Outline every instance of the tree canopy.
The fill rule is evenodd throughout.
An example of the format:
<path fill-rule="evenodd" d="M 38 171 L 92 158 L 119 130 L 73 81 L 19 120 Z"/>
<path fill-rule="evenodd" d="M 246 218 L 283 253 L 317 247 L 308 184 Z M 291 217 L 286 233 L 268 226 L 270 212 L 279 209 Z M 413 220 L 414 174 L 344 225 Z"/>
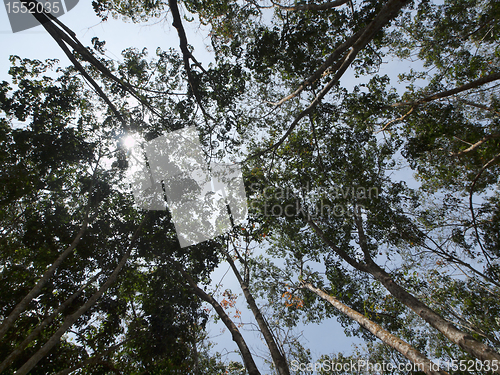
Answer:
<path fill-rule="evenodd" d="M 140 23 L 159 18 L 174 25 L 180 48 L 150 52 L 140 46 L 129 46 L 118 61 L 105 56 L 105 41 L 94 37 L 87 48 L 67 26 L 46 13 L 34 14 L 71 62 L 66 68 L 57 60 L 38 61 L 12 55 L 8 78 L 0 84 L 0 259 L 0 372 L 8 374 L 178 374 L 298 374 L 369 373 L 368 368 L 345 368 L 349 363 L 385 364 L 370 373 L 483 374 L 500 373 L 500 187 L 500 97 L 500 2 L 493 0 L 345 0 L 313 2 L 174 0 L 164 1 L 94 0 L 91 5 L 102 23 L 112 17 Z M 127 135 L 144 142 L 186 127 L 196 126 L 207 162 L 236 162 L 242 167 L 249 210 L 246 221 L 225 235 L 182 249 L 170 212 L 143 210 L 134 199 L 128 176 L 131 166 Z M 337 318 L 347 334 L 364 338 L 365 346 L 347 353 L 331 353 L 326 348 L 321 358 L 312 358 L 306 343 L 289 332 L 314 322 L 329 330 L 327 318 Z M 228 362 L 212 350 L 205 325 L 215 315 L 232 335 L 241 362 Z M 190 22 L 208 26 L 214 61 L 208 64 L 200 59 L 186 36 L 185 25 Z M 249 308 L 269 356 L 260 362 L 246 334 L 236 302 L 239 298 Z M 222 262 L 228 263 L 241 289 L 236 293 L 223 286 L 223 294 L 214 289 L 210 274 Z M 404 62 L 412 67 L 396 79 L 387 70 Z"/>

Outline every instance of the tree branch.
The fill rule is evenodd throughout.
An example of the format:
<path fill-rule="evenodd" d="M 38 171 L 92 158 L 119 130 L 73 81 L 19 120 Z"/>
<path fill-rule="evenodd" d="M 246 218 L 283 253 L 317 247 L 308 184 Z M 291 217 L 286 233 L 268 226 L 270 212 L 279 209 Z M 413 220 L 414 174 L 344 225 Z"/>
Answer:
<path fill-rule="evenodd" d="M 487 111 L 495 113 L 495 114 L 500 116 L 500 111 L 496 110 L 493 108 L 477 103 L 464 99 L 458 97 L 455 99 L 467 105 L 482 109 Z"/>
<path fill-rule="evenodd" d="M 352 47 L 336 65 L 333 71 L 336 71 L 335 75 L 313 100 L 307 108 L 305 109 L 295 118 L 287 131 L 278 142 L 267 148 L 248 157 L 247 160 L 257 157 L 277 148 L 283 143 L 292 132 L 301 119 L 310 113 L 329 91 L 338 82 L 357 55 L 373 38 L 377 32 L 383 28 L 390 20 L 394 18 L 409 0 L 389 0 L 371 23 L 360 32 L 356 33 L 355 36 L 359 34 L 359 38 L 351 37 L 344 45 L 346 51 L 350 43 Z M 311 83 L 318 79 L 321 75 L 341 53 L 337 53 L 338 48 L 327 60 L 319 70 L 304 83 L 299 88 L 292 96 L 292 97 L 301 92 L 306 85 L 310 84 L 308 80 L 313 79 Z M 278 105 L 285 101 L 286 98 L 276 104 Z M 351 41 L 355 41 L 352 45 Z"/>
<path fill-rule="evenodd" d="M 196 295 L 211 305 L 215 310 L 232 335 L 233 340 L 237 344 L 243 359 L 244 363 L 249 375 L 261 375 L 253 359 L 253 357 L 243 337 L 236 326 L 228 316 L 218 302 L 210 295 L 201 289 L 187 272 L 183 268 L 183 267 L 176 262 L 172 260 L 175 265 L 188 282 L 190 286 Z"/>
<path fill-rule="evenodd" d="M 395 119 L 391 120 L 384 125 L 381 129 L 373 133 L 375 134 L 375 135 L 386 130 L 389 126 L 396 122 L 403 121 L 406 117 L 412 113 L 415 108 L 413 105 L 409 111 L 400 117 Z"/>
<path fill-rule="evenodd" d="M 474 150 L 489 140 L 493 139 L 500 138 L 500 132 L 488 135 L 483 138 L 470 146 L 470 147 L 466 149 L 456 153 L 452 153 L 451 156 L 458 157 L 463 155 Z"/>
<path fill-rule="evenodd" d="M 475 215 L 473 204 L 473 194 L 474 188 L 477 182 L 484 171 L 491 165 L 500 159 L 500 153 L 499 153 L 487 162 L 480 170 L 475 177 L 471 185 L 469 196 L 469 208 L 472 216 L 472 220 L 475 232 L 476 238 L 485 257 L 489 265 L 489 257 L 485 251 L 480 238 Z"/>
<path fill-rule="evenodd" d="M 59 256 L 43 275 L 34 287 L 30 291 L 14 308 L 8 316 L 2 323 L 0 327 L 0 338 L 3 338 L 7 332 L 12 326 L 21 313 L 26 309 L 28 305 L 35 297 L 39 295 L 42 289 L 46 284 L 59 266 L 74 250 L 87 229 L 89 219 L 86 217 L 79 232 L 77 234 L 73 241 Z"/>
<path fill-rule="evenodd" d="M 34 9 L 33 15 L 42 25 L 63 50 L 75 67 L 94 88 L 101 97 L 108 105 L 120 121 L 125 124 L 123 117 L 119 113 L 106 95 L 102 91 L 94 80 L 90 77 L 81 64 L 75 64 L 76 58 L 69 50 L 64 43 L 69 45 L 87 61 L 105 76 L 117 83 L 136 98 L 140 102 L 148 108 L 153 113 L 160 117 L 160 114 L 147 103 L 137 91 L 127 83 L 116 77 L 113 73 L 88 51 L 76 37 L 76 34 L 50 13 L 38 12 L 38 1 L 34 0 L 20 0 L 29 9 Z M 33 8 L 28 4 L 36 4 Z"/>
<path fill-rule="evenodd" d="M 336 253 L 345 261 L 354 268 L 361 271 L 366 272 L 365 265 L 362 264 L 356 261 L 349 255 L 343 250 L 337 246 L 331 241 L 327 238 L 323 231 L 311 220 L 308 218 L 306 218 L 306 221 L 309 225 L 325 244 L 328 246 Z"/>
<path fill-rule="evenodd" d="M 178 0 L 169 0 L 169 6 L 172 13 L 173 21 L 172 25 L 176 28 L 179 36 L 180 47 L 183 57 L 184 68 L 185 68 L 188 79 L 189 85 L 190 85 L 196 100 L 204 116 L 213 120 L 213 118 L 207 113 L 205 109 L 199 92 L 198 87 L 195 83 L 191 68 L 189 61 L 191 59 L 202 71 L 206 73 L 205 69 L 202 66 L 194 57 L 189 50 L 188 45 L 187 37 L 182 23 L 177 1 Z"/>
<path fill-rule="evenodd" d="M 418 100 L 410 102 L 401 102 L 390 105 L 390 107 L 411 106 L 415 106 L 439 99 L 455 95 L 461 92 L 471 89 L 479 87 L 483 85 L 500 79 L 500 72 L 496 72 L 480 78 L 455 88 L 430 95 Z"/>

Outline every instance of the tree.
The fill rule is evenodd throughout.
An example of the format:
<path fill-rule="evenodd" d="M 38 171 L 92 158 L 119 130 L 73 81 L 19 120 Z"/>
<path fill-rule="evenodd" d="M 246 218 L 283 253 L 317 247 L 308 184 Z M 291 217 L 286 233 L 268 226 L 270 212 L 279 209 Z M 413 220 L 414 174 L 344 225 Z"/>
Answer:
<path fill-rule="evenodd" d="M 182 260 L 195 278 L 204 278 L 217 263 L 216 242 L 205 243 L 194 252 L 182 252 L 174 236 L 174 228 L 167 213 L 144 214 L 134 208 L 132 198 L 123 188 L 123 167 L 125 151 L 115 136 L 120 134 L 119 124 L 109 118 L 99 122 L 99 105 L 91 93 L 86 91 L 71 69 L 64 70 L 54 79 L 46 75 L 57 63 L 24 60 L 14 56 L 11 72 L 14 89 L 5 81 L 2 86 L 2 110 L 8 117 L 3 121 L 2 194 L 2 282 L 8 293 L 2 294 L 2 371 L 18 369 L 16 373 L 27 373 L 34 367 L 39 373 L 56 372 L 75 367 L 75 363 L 94 366 L 95 371 L 115 370 L 119 368 L 130 373 L 160 369 L 186 369 L 193 358 L 194 326 L 203 327 L 206 317 L 190 291 L 180 288 L 183 280 L 176 271 L 166 266 L 171 259 Z M 101 161 L 109 157 L 114 163 L 106 168 Z M 12 124 L 14 120 L 27 122 L 19 128 Z"/>

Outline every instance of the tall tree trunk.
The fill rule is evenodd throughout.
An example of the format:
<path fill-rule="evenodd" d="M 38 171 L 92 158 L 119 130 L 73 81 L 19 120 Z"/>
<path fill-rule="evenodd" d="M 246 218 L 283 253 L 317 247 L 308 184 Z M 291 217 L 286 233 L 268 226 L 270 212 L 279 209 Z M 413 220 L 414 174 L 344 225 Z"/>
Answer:
<path fill-rule="evenodd" d="M 378 281 L 396 298 L 412 310 L 429 324 L 440 332 L 451 341 L 476 358 L 482 361 L 495 361 L 500 364 L 500 354 L 487 345 L 474 339 L 471 335 L 460 330 L 433 310 L 404 289 L 404 288 L 394 281 L 392 277 L 375 263 L 366 266 L 366 270 Z M 496 373 L 500 374 L 500 369 L 497 369 Z"/>
<path fill-rule="evenodd" d="M 69 306 L 83 291 L 88 285 L 96 280 L 100 273 L 90 279 L 85 285 L 80 288 L 64 302 L 50 315 L 46 318 L 39 324 L 35 328 L 3 361 L 0 365 L 0 373 L 1 373 L 10 366 L 13 362 L 23 351 L 43 330 L 46 327 L 53 322 L 55 318 Z"/>
<path fill-rule="evenodd" d="M 456 344 L 465 351 L 481 361 L 495 361 L 500 363 L 500 354 L 487 345 L 476 340 L 470 335 L 461 331 L 407 291 L 393 280 L 391 276 L 373 262 L 370 255 L 362 225 L 360 213 L 353 215 L 356 221 L 359 237 L 359 243 L 365 257 L 365 263 L 361 263 L 351 257 L 344 251 L 336 246 L 312 220 L 307 220 L 310 225 L 324 243 L 339 255 L 343 259 L 352 266 L 360 271 L 371 274 L 378 281 L 397 299 L 412 310 L 424 320 L 440 332 L 452 342 Z M 500 374 L 500 367 L 495 372 Z"/>
<path fill-rule="evenodd" d="M 274 364 L 279 375 L 290 375 L 290 373 L 287 362 L 285 358 L 279 349 L 276 343 L 273 335 L 269 328 L 269 327 L 248 288 L 248 285 L 243 280 L 230 255 L 226 253 L 226 257 L 243 291 L 246 300 L 257 322 L 261 332 L 268 347 Z"/>
<path fill-rule="evenodd" d="M 61 263 L 73 252 L 85 232 L 86 232 L 88 224 L 88 215 L 84 221 L 80 230 L 72 242 L 59 256 L 49 268 L 45 272 L 41 278 L 25 297 L 17 304 L 0 326 L 0 340 L 2 340 L 6 333 L 12 326 L 21 313 L 25 310 L 30 302 L 39 295 L 42 289 L 47 283 Z"/>
<path fill-rule="evenodd" d="M 209 303 L 214 308 L 218 315 L 231 333 L 233 341 L 237 344 L 243 359 L 245 367 L 250 375 L 261 375 L 253 359 L 253 357 L 243 337 L 236 326 L 225 312 L 218 302 L 215 299 L 200 288 L 191 277 L 179 264 L 175 263 L 179 270 L 189 283 L 195 294 L 199 296 L 203 300 Z"/>
<path fill-rule="evenodd" d="M 338 310 L 353 320 L 357 322 L 385 343 L 393 348 L 415 364 L 416 368 L 420 369 L 428 375 L 449 375 L 447 372 L 440 370 L 438 365 L 434 363 L 424 355 L 409 344 L 384 329 L 379 325 L 370 320 L 360 313 L 352 309 L 324 291 L 315 287 L 311 284 L 306 282 L 302 286 L 313 292 L 321 298 L 328 302 Z"/>
<path fill-rule="evenodd" d="M 99 290 L 91 296 L 89 300 L 74 313 L 66 318 L 63 323 L 59 328 L 41 348 L 14 374 L 19 375 L 26 375 L 42 358 L 46 356 L 51 349 L 58 343 L 61 337 L 78 319 L 83 314 L 96 303 L 96 302 L 116 280 L 120 272 L 125 265 L 130 255 L 133 245 L 139 236 L 148 215 L 147 213 L 141 223 L 135 232 L 124 255 L 109 277 Z"/>

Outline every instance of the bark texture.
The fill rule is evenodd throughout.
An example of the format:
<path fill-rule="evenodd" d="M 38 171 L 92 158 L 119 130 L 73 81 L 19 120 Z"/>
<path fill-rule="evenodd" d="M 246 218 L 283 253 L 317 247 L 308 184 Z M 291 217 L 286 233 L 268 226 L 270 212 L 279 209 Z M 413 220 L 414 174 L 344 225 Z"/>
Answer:
<path fill-rule="evenodd" d="M 415 364 L 416 368 L 420 369 L 428 375 L 449 375 L 448 373 L 439 369 L 439 366 L 431 361 L 424 355 L 409 344 L 387 331 L 377 324 L 370 320 L 360 313 L 352 309 L 324 291 L 315 287 L 309 283 L 304 283 L 304 287 L 313 292 L 321 298 L 327 301 L 338 310 L 353 320 L 357 322 L 385 343 L 389 345 Z"/>

